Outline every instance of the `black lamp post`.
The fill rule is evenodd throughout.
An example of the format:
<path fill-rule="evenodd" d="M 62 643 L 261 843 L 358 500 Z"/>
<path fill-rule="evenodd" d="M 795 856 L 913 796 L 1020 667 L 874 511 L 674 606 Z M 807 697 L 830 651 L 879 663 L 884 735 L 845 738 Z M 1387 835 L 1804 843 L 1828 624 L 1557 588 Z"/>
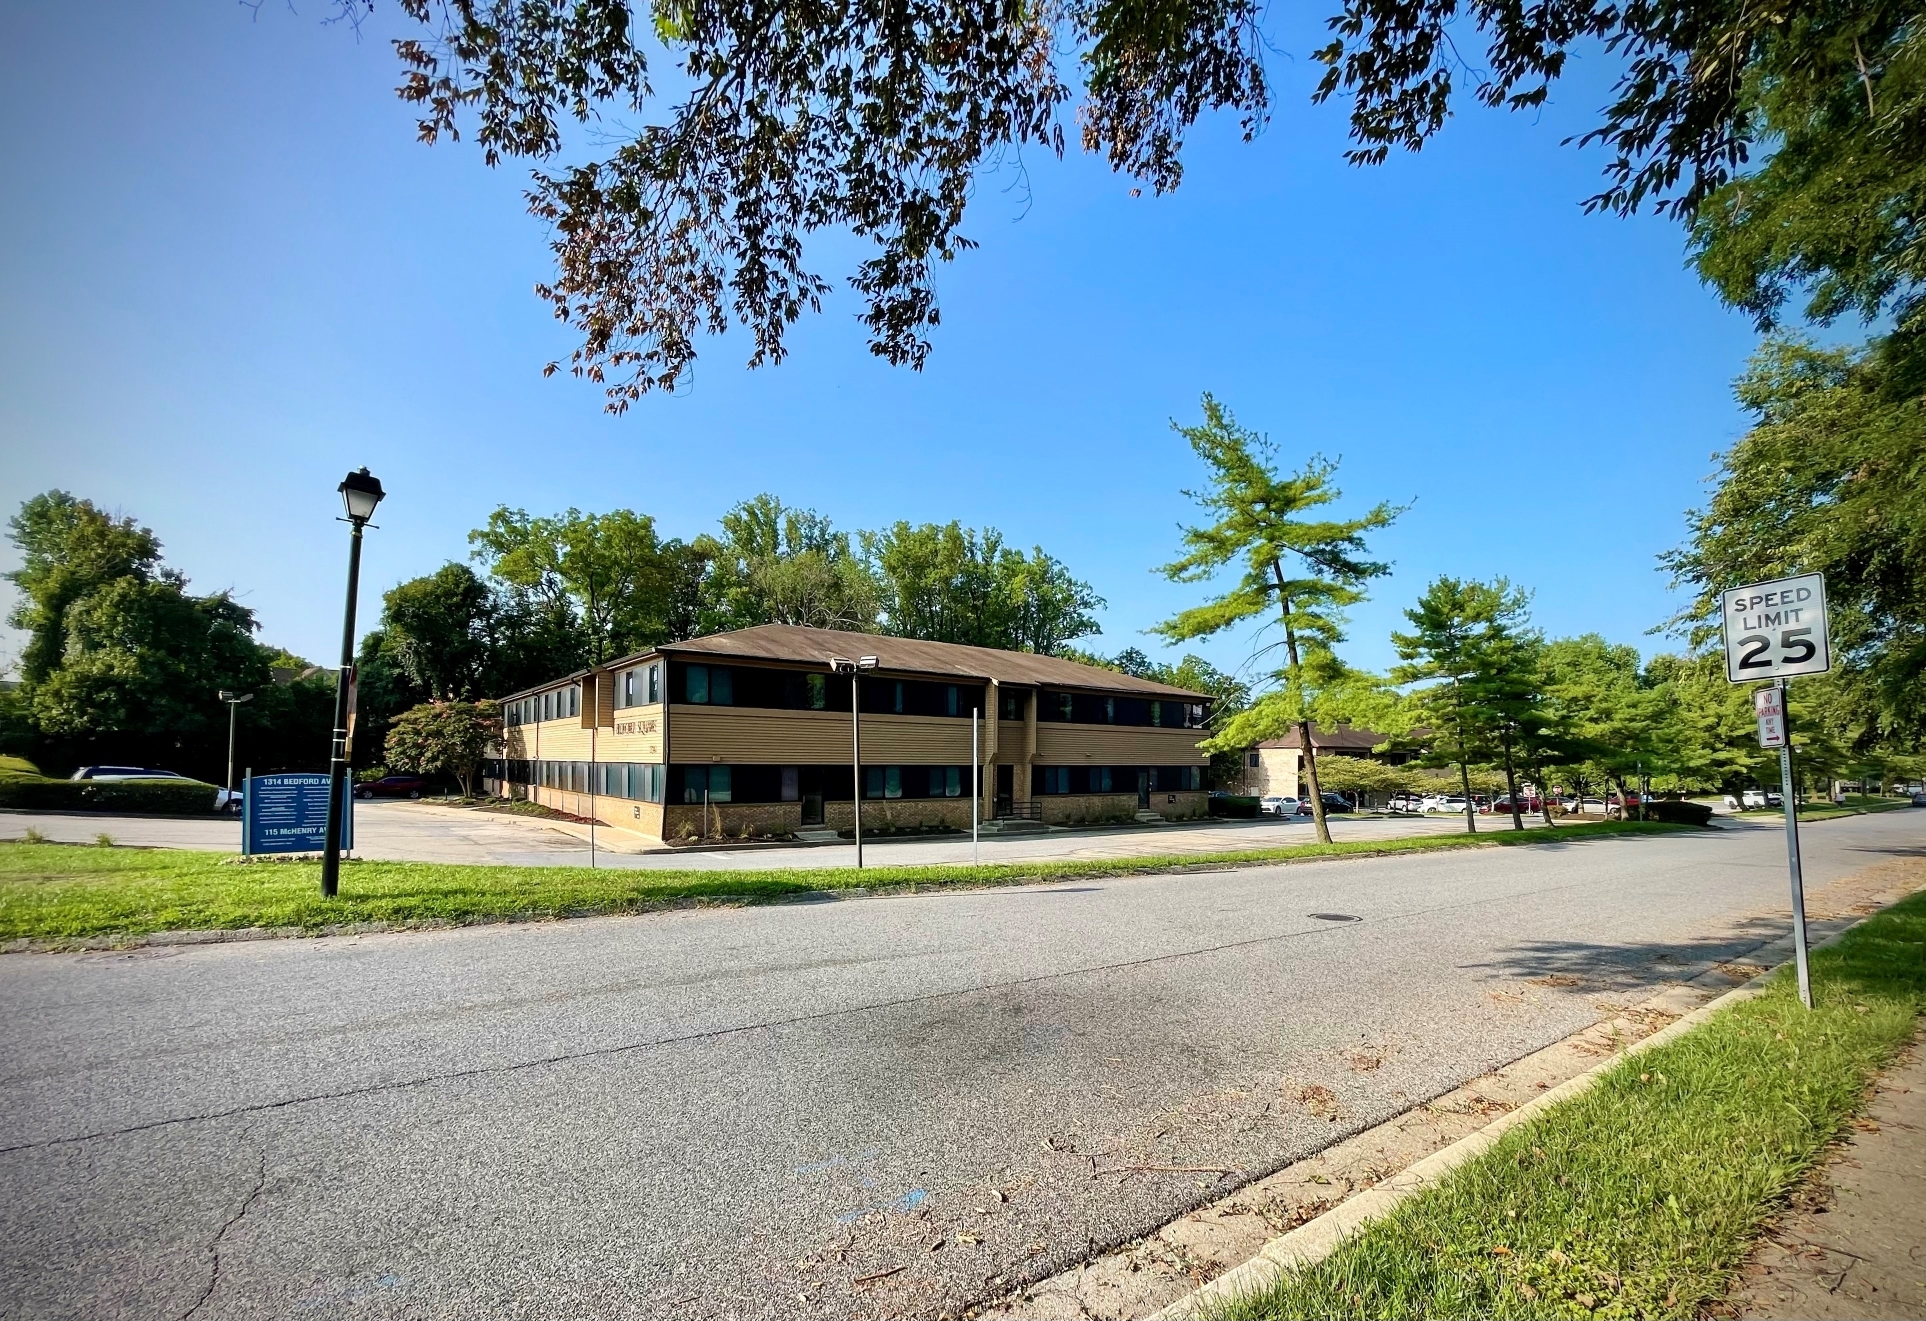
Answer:
<path fill-rule="evenodd" d="M 861 870 L 863 863 L 861 807 L 863 792 L 860 741 L 860 672 L 876 669 L 879 660 L 874 656 L 864 656 L 854 661 L 838 657 L 831 658 L 830 665 L 834 673 L 845 674 L 850 678 L 852 687 L 852 764 L 854 781 L 852 805 L 857 868 Z"/>
<path fill-rule="evenodd" d="M 322 872 L 322 891 L 325 898 L 337 895 L 345 794 L 348 770 L 348 723 L 359 565 L 363 530 L 384 495 L 380 482 L 364 467 L 349 473 L 338 487 L 351 528 L 349 564 L 343 634 L 331 755 L 330 778 Z"/>

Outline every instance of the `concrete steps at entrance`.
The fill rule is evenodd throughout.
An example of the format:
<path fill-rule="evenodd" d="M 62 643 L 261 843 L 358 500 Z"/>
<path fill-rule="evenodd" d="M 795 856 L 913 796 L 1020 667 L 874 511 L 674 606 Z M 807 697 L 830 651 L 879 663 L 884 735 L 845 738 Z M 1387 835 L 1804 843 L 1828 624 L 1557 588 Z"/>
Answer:
<path fill-rule="evenodd" d="M 1161 814 L 1155 811 L 1147 809 L 1143 809 L 1136 812 L 1133 819 L 1139 823 L 1150 824 L 1162 824 L 1166 822 L 1166 818 Z"/>
<path fill-rule="evenodd" d="M 820 843 L 837 843 L 842 839 L 836 830 L 825 828 L 806 828 L 795 831 L 794 836 L 798 841 L 815 844 Z"/>
<path fill-rule="evenodd" d="M 1041 820 L 1021 818 L 1000 818 L 984 823 L 981 828 L 986 833 L 1005 834 L 1047 833 L 1049 827 Z"/>

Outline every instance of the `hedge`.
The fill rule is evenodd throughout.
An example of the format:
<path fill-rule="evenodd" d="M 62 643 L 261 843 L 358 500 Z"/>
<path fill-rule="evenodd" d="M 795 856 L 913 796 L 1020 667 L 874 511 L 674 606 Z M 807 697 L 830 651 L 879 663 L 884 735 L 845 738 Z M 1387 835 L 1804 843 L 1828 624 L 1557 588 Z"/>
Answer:
<path fill-rule="evenodd" d="M 1709 824 L 1713 809 L 1705 804 L 1689 801 L 1660 799 L 1645 802 L 1637 806 L 1645 820 L 1705 827 Z"/>
<path fill-rule="evenodd" d="M 1230 818 L 1256 818 L 1260 813 L 1260 800 L 1255 797 L 1235 796 L 1213 797 L 1208 800 L 1209 815 Z"/>
<path fill-rule="evenodd" d="M 0 778 L 0 807 L 44 811 L 110 811 L 173 814 L 208 814 L 214 810 L 215 786 L 196 781 L 178 780 L 80 781 L 9 776 Z"/>

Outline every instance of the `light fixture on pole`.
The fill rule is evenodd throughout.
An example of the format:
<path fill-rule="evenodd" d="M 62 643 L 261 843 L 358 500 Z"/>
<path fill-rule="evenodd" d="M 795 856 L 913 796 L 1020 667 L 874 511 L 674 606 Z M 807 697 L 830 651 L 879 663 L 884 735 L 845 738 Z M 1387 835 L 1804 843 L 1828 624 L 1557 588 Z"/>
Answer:
<path fill-rule="evenodd" d="M 229 690 L 220 690 L 217 695 L 219 700 L 230 706 L 230 724 L 225 785 L 231 796 L 234 786 L 234 773 L 236 730 L 236 714 L 238 705 L 253 701 L 255 694 L 238 694 Z"/>
<path fill-rule="evenodd" d="M 339 865 L 349 758 L 348 729 L 350 686 L 353 681 L 353 651 L 362 533 L 385 494 L 379 481 L 364 467 L 349 473 L 337 488 L 342 498 L 347 522 L 351 525 L 349 563 L 340 664 L 331 751 L 329 794 L 322 866 L 322 894 L 333 898 L 338 892 Z"/>
<path fill-rule="evenodd" d="M 853 779 L 852 800 L 857 869 L 863 866 L 861 807 L 863 792 L 860 741 L 860 672 L 877 669 L 878 657 L 865 655 L 853 661 L 845 658 L 832 658 L 830 662 L 832 672 L 850 677 L 852 700 L 852 759 Z"/>

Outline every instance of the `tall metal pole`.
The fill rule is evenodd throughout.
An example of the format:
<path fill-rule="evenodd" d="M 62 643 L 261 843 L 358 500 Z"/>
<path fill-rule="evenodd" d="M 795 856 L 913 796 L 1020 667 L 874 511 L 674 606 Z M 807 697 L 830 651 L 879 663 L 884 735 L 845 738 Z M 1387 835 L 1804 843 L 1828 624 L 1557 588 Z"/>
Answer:
<path fill-rule="evenodd" d="M 1774 681 L 1778 692 L 1785 739 L 1780 748 L 1780 766 L 1782 777 L 1782 795 L 1789 866 L 1798 993 L 1802 1004 L 1810 1010 L 1813 1004 L 1809 972 L 1806 916 L 1804 907 L 1801 862 L 1791 754 L 1791 736 L 1787 679 L 1780 677 Z"/>
<path fill-rule="evenodd" d="M 325 898 L 337 896 L 344 806 L 348 767 L 347 726 L 350 676 L 352 671 L 358 579 L 363 529 L 362 521 L 351 520 L 351 539 L 345 612 L 331 754 L 329 794 L 322 865 L 322 892 Z"/>
<path fill-rule="evenodd" d="M 971 782 L 972 804 L 972 864 L 976 866 L 979 862 L 978 841 L 981 788 L 981 769 L 978 726 L 980 708 L 972 707 L 972 775 Z"/>
<path fill-rule="evenodd" d="M 853 809 L 856 864 L 857 870 L 863 868 L 863 853 L 861 807 L 863 793 L 860 746 L 860 670 L 851 670 L 852 692 L 852 725 Z"/>
<path fill-rule="evenodd" d="M 596 837 L 598 789 L 597 736 L 599 724 L 599 680 L 594 688 L 597 705 L 593 717 L 596 723 L 591 726 L 590 790 L 590 819 L 589 823 L 590 863 L 591 869 L 596 868 Z"/>
<path fill-rule="evenodd" d="M 237 703 L 231 700 L 227 703 L 230 708 L 230 725 L 225 786 L 231 795 L 234 785 L 235 740 Z"/>

